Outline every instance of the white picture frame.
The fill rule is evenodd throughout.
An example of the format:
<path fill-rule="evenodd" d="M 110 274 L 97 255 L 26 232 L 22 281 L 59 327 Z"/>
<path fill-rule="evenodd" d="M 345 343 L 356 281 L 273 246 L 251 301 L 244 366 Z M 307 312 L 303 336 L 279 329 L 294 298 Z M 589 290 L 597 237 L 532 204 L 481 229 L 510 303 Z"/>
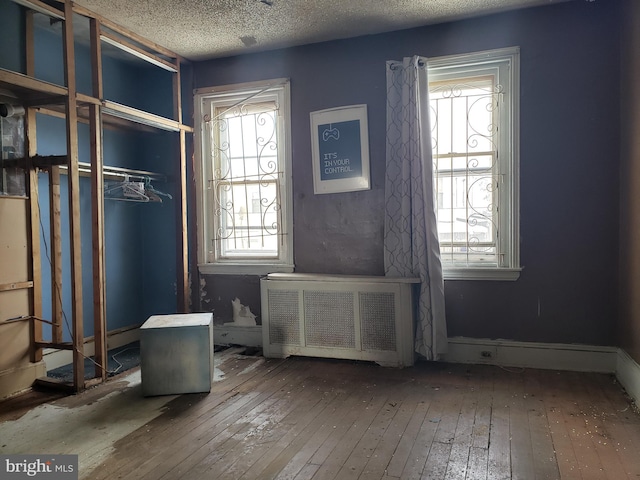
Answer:
<path fill-rule="evenodd" d="M 325 194 L 365 190 L 370 189 L 370 176 L 367 104 L 340 107 L 317 111 L 310 113 L 314 194 Z"/>

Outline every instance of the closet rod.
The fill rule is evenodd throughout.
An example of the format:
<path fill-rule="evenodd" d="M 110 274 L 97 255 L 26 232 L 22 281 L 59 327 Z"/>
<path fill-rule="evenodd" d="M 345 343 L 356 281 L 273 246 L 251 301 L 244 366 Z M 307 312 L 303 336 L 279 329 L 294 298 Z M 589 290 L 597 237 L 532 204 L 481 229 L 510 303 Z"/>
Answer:
<path fill-rule="evenodd" d="M 103 175 L 105 179 L 120 180 L 127 178 L 132 180 L 143 181 L 149 180 L 154 181 L 168 182 L 165 174 L 160 174 L 155 172 L 118 167 L 105 166 L 103 169 Z M 88 175 L 91 171 L 91 164 L 84 162 L 78 162 L 79 168 L 79 173 L 84 176 Z M 66 166 L 62 165 L 60 167 L 66 174 Z"/>

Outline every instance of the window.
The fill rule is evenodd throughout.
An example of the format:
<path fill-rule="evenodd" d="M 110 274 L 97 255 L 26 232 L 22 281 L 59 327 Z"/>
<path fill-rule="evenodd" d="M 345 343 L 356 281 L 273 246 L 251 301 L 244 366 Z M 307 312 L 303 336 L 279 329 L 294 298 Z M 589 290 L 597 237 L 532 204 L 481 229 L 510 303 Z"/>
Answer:
<path fill-rule="evenodd" d="M 518 168 L 518 100 L 519 96 L 518 77 L 518 47 L 457 56 L 429 59 L 428 67 L 434 178 L 434 197 L 441 254 L 445 279 L 481 279 L 514 280 L 518 278 L 520 269 L 519 261 Z"/>
<path fill-rule="evenodd" d="M 199 113 L 196 128 L 201 149 L 199 167 L 199 192 L 201 209 L 199 227 L 200 270 L 204 273 L 264 274 L 274 271 L 293 271 L 291 203 L 289 119 L 289 83 L 285 79 L 266 82 L 196 90 L 196 109 Z"/>

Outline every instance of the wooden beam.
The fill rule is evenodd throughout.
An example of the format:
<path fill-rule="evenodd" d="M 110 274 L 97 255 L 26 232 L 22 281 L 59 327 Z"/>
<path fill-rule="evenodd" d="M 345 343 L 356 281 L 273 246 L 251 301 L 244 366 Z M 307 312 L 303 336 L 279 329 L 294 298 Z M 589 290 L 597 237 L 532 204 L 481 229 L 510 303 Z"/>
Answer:
<path fill-rule="evenodd" d="M 16 282 L 5 284 L 0 284 L 0 292 L 3 291 L 8 291 L 13 290 L 33 288 L 34 282 L 32 281 L 26 281 L 24 282 Z"/>
<path fill-rule="evenodd" d="M 95 350 L 95 377 L 101 381 L 107 380 L 107 342 L 105 278 L 104 200 L 103 149 L 101 106 L 90 104 L 89 109 L 90 136 L 91 180 L 92 217 L 93 285 L 94 338 Z M 102 70 L 100 36 L 100 26 L 95 18 L 90 18 L 92 75 L 93 93 L 96 98 L 102 98 Z"/>
<path fill-rule="evenodd" d="M 181 130 L 181 125 L 177 121 L 169 119 L 131 107 L 107 100 L 103 101 L 104 108 L 103 113 L 114 116 L 145 125 L 149 125 L 158 128 L 170 131 L 177 131 Z"/>
<path fill-rule="evenodd" d="M 74 11 L 79 14 L 91 18 L 97 19 L 101 25 L 142 45 L 162 55 L 172 58 L 180 58 L 177 54 L 156 43 L 149 40 L 119 25 L 92 11 L 77 4 L 74 4 Z"/>
<path fill-rule="evenodd" d="M 117 48 L 147 62 L 174 73 L 176 72 L 178 67 L 173 63 L 151 53 L 121 38 L 106 32 L 101 32 L 100 39 Z"/>
<path fill-rule="evenodd" d="M 52 337 L 55 342 L 62 342 L 63 334 L 63 314 L 62 293 L 63 289 L 62 254 L 61 200 L 60 191 L 60 168 L 56 166 L 52 166 L 49 170 L 49 199 L 50 237 L 51 283 L 51 301 L 53 328 L 52 329 Z"/>
<path fill-rule="evenodd" d="M 189 290 L 189 242 L 187 212 L 187 159 L 186 134 L 184 130 L 180 129 L 179 137 L 178 166 L 179 170 L 176 174 L 179 190 L 177 199 L 178 203 L 176 210 L 176 231 L 177 235 L 176 242 L 176 271 L 178 275 L 177 283 L 178 289 L 178 311 L 185 313 L 190 311 L 189 305 L 190 301 Z M 182 125 L 182 93 L 180 69 L 180 63 L 178 60 L 178 71 L 173 78 L 173 118 Z"/>
<path fill-rule="evenodd" d="M 187 197 L 186 178 L 186 134 L 182 129 L 179 133 L 179 160 L 177 164 L 179 171 L 175 173 L 178 180 L 178 190 L 176 211 L 178 216 L 177 221 L 176 255 L 177 265 L 176 264 L 178 299 L 178 308 L 180 312 L 187 313 L 190 311 L 189 304 L 189 282 L 188 259 L 188 239 L 187 208 L 186 201 Z"/>
<path fill-rule="evenodd" d="M 178 158 L 176 176 L 178 186 L 178 190 L 176 212 L 176 262 L 178 311 L 184 313 L 190 312 L 189 304 L 190 300 L 189 291 L 188 237 L 187 211 L 186 204 L 187 196 L 186 163 L 186 135 L 185 131 L 181 129 L 179 133 Z M 180 125 L 182 121 L 181 82 L 180 70 L 178 61 L 178 70 L 173 79 L 174 117 Z"/>
<path fill-rule="evenodd" d="M 26 93 L 29 100 L 29 93 L 34 94 L 42 94 L 46 96 L 57 97 L 62 98 L 67 95 L 68 89 L 51 83 L 36 79 L 27 75 L 7 70 L 0 68 L 0 86 L 5 86 L 12 90 L 17 90 L 17 93 Z"/>
<path fill-rule="evenodd" d="M 26 7 L 30 9 L 55 18 L 62 20 L 64 19 L 63 13 L 59 10 L 52 6 L 39 0 L 13 0 L 14 2 Z"/>
<path fill-rule="evenodd" d="M 84 94 L 77 92 L 76 96 L 78 104 L 82 105 L 87 104 L 102 105 L 102 99 L 101 101 L 103 95 L 102 91 L 102 87 L 100 87 L 99 97 L 94 97 Z M 96 76 L 96 72 L 92 69 L 92 77 Z M 101 58 L 100 63 L 101 65 Z M 93 82 L 93 77 L 92 80 Z"/>
<path fill-rule="evenodd" d="M 36 145 L 36 111 L 32 108 L 26 108 L 25 121 L 25 129 L 26 135 L 25 153 L 27 157 L 29 204 L 29 217 L 30 221 L 29 238 L 30 263 L 29 267 L 32 286 L 30 298 L 30 310 L 32 316 L 42 317 L 42 293 L 41 270 L 40 239 L 40 214 L 38 200 L 38 175 L 37 171 L 30 162 L 37 152 Z M 34 36 L 34 12 L 30 10 L 25 17 L 26 49 L 26 70 L 28 75 L 33 75 L 35 71 Z M 35 343 L 43 340 L 43 330 L 41 322 L 32 322 L 31 329 L 32 345 L 30 349 L 30 360 L 35 363 L 42 360 L 43 354 L 42 349 L 37 347 Z"/>
<path fill-rule="evenodd" d="M 56 155 L 44 156 L 36 155 L 31 158 L 31 163 L 33 167 L 43 169 L 48 169 L 52 167 L 61 166 L 67 164 L 67 155 Z"/>
<path fill-rule="evenodd" d="M 74 344 L 70 342 L 37 342 L 37 345 L 42 348 L 49 348 L 61 350 L 74 350 Z"/>
<path fill-rule="evenodd" d="M 66 132 L 68 164 L 69 227 L 70 231 L 71 291 L 72 300 L 71 304 L 73 355 L 73 362 L 74 368 L 73 383 L 75 391 L 80 391 L 84 389 L 84 356 L 83 333 L 82 296 L 81 236 L 80 215 L 80 190 L 79 186 L 77 108 L 74 47 L 73 24 L 73 5 L 71 0 L 67 0 L 64 4 L 65 19 L 63 27 L 64 62 L 65 81 L 68 92 L 66 104 L 67 112 Z"/>

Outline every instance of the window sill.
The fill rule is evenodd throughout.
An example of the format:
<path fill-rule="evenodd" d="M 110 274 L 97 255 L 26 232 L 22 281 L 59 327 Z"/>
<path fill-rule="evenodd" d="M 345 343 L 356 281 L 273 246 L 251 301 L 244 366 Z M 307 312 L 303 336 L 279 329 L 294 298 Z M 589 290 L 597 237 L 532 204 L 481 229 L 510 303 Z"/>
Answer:
<path fill-rule="evenodd" d="M 443 274 L 444 280 L 478 280 L 501 281 L 514 281 L 518 279 L 522 268 L 458 268 L 452 267 L 448 268 L 444 265 L 443 270 Z"/>
<path fill-rule="evenodd" d="M 288 264 L 258 264 L 236 263 L 221 263 L 219 264 L 199 264 L 198 267 L 200 274 L 215 275 L 266 275 L 270 273 L 292 273 L 294 270 L 294 265 Z"/>

